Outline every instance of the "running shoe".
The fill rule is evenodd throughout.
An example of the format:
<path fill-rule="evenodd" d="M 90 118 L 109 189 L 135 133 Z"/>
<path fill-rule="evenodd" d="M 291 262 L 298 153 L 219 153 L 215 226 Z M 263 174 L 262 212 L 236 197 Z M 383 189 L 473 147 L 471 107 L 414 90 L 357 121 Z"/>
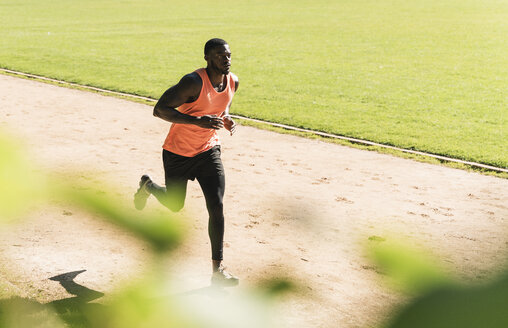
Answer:
<path fill-rule="evenodd" d="M 211 281 L 212 285 L 224 287 L 235 286 L 239 284 L 239 279 L 235 276 L 225 271 L 225 268 L 221 266 L 218 270 L 219 271 L 214 272 L 212 275 Z"/>
<path fill-rule="evenodd" d="M 137 191 L 134 196 L 134 204 L 136 209 L 139 210 L 143 210 L 146 205 L 147 200 L 150 195 L 150 193 L 148 189 L 147 188 L 147 184 L 152 181 L 150 177 L 146 174 L 141 177 L 139 184 L 139 187 Z"/>

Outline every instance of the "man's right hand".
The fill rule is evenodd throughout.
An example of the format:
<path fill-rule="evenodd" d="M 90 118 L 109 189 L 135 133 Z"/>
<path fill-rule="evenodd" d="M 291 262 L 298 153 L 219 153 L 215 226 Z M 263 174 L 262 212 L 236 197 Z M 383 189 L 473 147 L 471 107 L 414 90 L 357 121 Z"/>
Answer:
<path fill-rule="evenodd" d="M 218 130 L 224 127 L 223 117 L 218 117 L 215 115 L 203 115 L 205 116 L 198 117 L 198 118 L 195 124 L 200 127 L 209 129 L 213 129 Z"/>

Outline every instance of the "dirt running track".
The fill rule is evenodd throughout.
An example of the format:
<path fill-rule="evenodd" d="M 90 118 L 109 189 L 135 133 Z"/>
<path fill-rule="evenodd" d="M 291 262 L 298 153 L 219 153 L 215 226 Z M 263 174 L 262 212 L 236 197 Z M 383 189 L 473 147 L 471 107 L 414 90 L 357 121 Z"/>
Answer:
<path fill-rule="evenodd" d="M 283 322 L 289 327 L 363 327 L 375 325 L 387 316 L 386 311 L 404 300 L 402 296 L 385 288 L 379 281 L 380 275 L 364 255 L 362 248 L 370 236 L 400 236 L 439 255 L 451 272 L 468 280 L 495 275 L 508 253 L 508 181 L 501 179 L 308 139 L 240 126 L 234 136 L 221 132 L 223 154 L 227 183 L 225 202 L 226 224 L 225 264 L 242 279 L 241 286 L 228 292 L 233 294 L 271 274 L 293 274 L 309 293 L 307 298 L 288 297 L 280 306 Z M 117 187 L 116 193 L 131 199 L 141 174 L 148 173 L 158 182 L 162 182 L 161 145 L 170 125 L 153 117 L 149 106 L 86 92 L 0 75 L 0 127 L 25 142 L 27 154 L 39 165 L 54 171 L 63 170 L 83 171 L 84 179 L 112 181 Z M 0 232 L 0 249 L 2 297 L 17 295 L 44 303 L 71 297 L 58 282 L 47 279 L 56 275 L 79 270 L 87 270 L 76 277 L 77 284 L 105 294 L 94 302 L 101 302 L 121 282 L 137 276 L 146 266 L 147 247 L 128 234 L 73 209 L 52 206 L 33 212 L 23 221 Z M 209 251 L 206 208 L 197 182 L 190 182 L 185 210 L 192 233 L 188 240 L 174 255 L 179 266 L 172 268 L 177 279 L 187 279 L 182 291 L 192 292 L 209 285 Z M 148 210 L 167 211 L 153 199 L 149 199 Z M 87 176 L 90 169 L 96 169 L 95 176 Z"/>

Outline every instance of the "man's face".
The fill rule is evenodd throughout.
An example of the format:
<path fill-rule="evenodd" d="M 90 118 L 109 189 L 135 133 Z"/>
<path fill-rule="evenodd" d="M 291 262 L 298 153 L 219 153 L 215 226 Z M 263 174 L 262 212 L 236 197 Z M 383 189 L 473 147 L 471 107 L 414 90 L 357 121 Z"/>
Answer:
<path fill-rule="evenodd" d="M 218 46 L 212 49 L 209 54 L 205 57 L 210 67 L 219 72 L 223 74 L 228 74 L 230 70 L 231 62 L 231 52 L 228 44 L 224 45 Z"/>

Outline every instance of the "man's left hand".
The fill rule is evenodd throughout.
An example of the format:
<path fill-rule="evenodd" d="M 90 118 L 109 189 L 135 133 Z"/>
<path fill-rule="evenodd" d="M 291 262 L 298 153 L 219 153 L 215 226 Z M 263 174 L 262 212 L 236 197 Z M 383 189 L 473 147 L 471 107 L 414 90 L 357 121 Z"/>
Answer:
<path fill-rule="evenodd" d="M 228 115 L 227 115 L 223 117 L 223 120 L 225 129 L 229 131 L 231 135 L 233 135 L 236 129 L 236 124 L 232 118 Z"/>

